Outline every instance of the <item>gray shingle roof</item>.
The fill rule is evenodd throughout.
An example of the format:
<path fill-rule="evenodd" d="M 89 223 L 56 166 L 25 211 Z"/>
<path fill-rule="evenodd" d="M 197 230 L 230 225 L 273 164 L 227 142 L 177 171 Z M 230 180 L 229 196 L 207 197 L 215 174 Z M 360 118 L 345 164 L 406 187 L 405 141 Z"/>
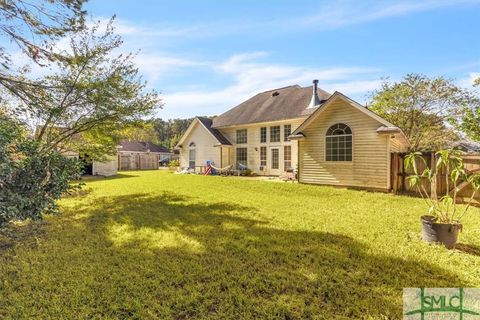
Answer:
<path fill-rule="evenodd" d="M 214 118 L 212 127 L 215 128 L 228 126 L 263 122 L 297 118 L 307 116 L 313 112 L 316 108 L 307 109 L 312 96 L 313 86 L 303 87 L 296 85 L 267 91 L 258 94 L 226 112 L 215 118 Z M 317 91 L 321 103 L 327 100 L 330 94 L 320 88 Z"/>
<path fill-rule="evenodd" d="M 146 152 L 149 151 L 151 152 L 166 153 L 172 153 L 169 149 L 159 145 L 150 142 L 140 141 L 122 141 L 119 144 L 121 147 L 120 151 Z"/>
<path fill-rule="evenodd" d="M 460 150 L 466 152 L 473 152 L 477 153 L 480 152 L 480 142 L 476 142 L 471 140 L 465 139 L 461 140 L 459 140 L 451 144 L 449 147 L 455 149 Z"/>
<path fill-rule="evenodd" d="M 217 130 L 213 128 L 212 127 L 212 119 L 203 117 L 197 117 L 202 124 L 212 133 L 219 142 L 220 143 L 224 145 L 231 145 L 230 141 L 226 138 Z"/>

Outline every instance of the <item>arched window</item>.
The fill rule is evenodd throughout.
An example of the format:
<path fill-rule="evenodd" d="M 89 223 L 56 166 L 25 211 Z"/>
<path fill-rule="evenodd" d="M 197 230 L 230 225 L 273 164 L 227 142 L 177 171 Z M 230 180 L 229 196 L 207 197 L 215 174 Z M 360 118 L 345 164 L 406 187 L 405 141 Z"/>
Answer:
<path fill-rule="evenodd" d="M 189 145 L 189 168 L 195 169 L 196 150 L 196 146 L 194 142 L 191 142 Z"/>
<path fill-rule="evenodd" d="M 352 161 L 352 133 L 351 129 L 346 124 L 339 123 L 332 126 L 327 130 L 326 137 L 326 161 Z"/>

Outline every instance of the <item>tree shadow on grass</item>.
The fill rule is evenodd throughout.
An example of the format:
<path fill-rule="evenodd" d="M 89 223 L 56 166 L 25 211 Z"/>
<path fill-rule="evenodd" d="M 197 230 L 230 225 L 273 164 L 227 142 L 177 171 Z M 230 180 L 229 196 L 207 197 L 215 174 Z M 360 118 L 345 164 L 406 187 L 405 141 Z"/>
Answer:
<path fill-rule="evenodd" d="M 63 282 L 61 288 L 67 288 L 72 294 L 65 296 L 58 292 L 62 305 L 73 309 L 81 302 L 83 307 L 76 310 L 78 317 L 146 318 L 235 318 L 278 318 L 285 319 L 324 318 L 328 319 L 389 318 L 401 318 L 403 287 L 456 287 L 464 285 L 460 278 L 426 262 L 406 260 L 373 254 L 367 246 L 352 238 L 339 234 L 277 229 L 259 216 L 255 208 L 222 202 L 205 203 L 171 193 L 156 197 L 141 194 L 99 199 L 94 208 L 83 206 L 75 208 L 80 218 L 74 216 L 55 231 L 62 242 L 62 251 L 57 251 L 56 256 L 62 263 L 62 268 L 56 270 Z M 56 302 L 46 303 L 29 296 L 30 300 L 51 311 Z M 55 269 L 55 263 L 47 261 L 40 267 Z"/>

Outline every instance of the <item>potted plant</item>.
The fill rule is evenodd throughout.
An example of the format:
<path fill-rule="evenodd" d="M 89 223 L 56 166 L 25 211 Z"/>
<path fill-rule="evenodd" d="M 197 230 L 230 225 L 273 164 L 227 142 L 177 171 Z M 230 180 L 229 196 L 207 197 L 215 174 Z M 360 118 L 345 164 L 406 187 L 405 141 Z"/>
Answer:
<path fill-rule="evenodd" d="M 407 170 L 411 168 L 414 174 L 408 177 L 411 186 L 415 187 L 428 206 L 428 214 L 421 216 L 422 228 L 422 239 L 428 242 L 442 243 L 449 249 L 453 249 L 457 241 L 459 232 L 462 230 L 461 218 L 466 214 L 480 187 L 480 173 L 469 173 L 465 168 L 464 163 L 459 151 L 453 150 L 441 150 L 434 154 L 433 164 L 429 167 L 421 152 L 413 152 L 406 156 L 405 161 L 405 167 Z M 459 206 L 457 194 L 460 185 L 471 184 L 472 188 L 472 192 L 464 207 Z M 439 179 L 444 179 L 445 187 L 445 191 L 438 195 L 437 186 Z M 418 168 L 419 163 L 425 168 L 421 173 Z M 426 179 L 430 185 L 430 192 L 424 182 Z"/>

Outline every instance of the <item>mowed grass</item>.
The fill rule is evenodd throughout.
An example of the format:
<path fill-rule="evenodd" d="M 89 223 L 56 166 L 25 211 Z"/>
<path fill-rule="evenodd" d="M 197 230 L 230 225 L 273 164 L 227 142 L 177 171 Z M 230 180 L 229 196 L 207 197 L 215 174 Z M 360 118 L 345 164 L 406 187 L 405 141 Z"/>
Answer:
<path fill-rule="evenodd" d="M 64 214 L 46 218 L 44 222 L 13 225 L 0 240 L 0 319 L 253 319 L 397 319 L 402 317 L 402 289 L 406 287 L 480 287 L 480 209 L 473 209 L 465 219 L 458 249 L 449 251 L 442 247 L 429 245 L 421 241 L 419 217 L 426 209 L 420 199 L 385 194 L 325 187 L 229 178 L 179 175 L 158 171 L 126 172 L 115 178 L 88 181 L 83 191 L 60 202 Z"/>

